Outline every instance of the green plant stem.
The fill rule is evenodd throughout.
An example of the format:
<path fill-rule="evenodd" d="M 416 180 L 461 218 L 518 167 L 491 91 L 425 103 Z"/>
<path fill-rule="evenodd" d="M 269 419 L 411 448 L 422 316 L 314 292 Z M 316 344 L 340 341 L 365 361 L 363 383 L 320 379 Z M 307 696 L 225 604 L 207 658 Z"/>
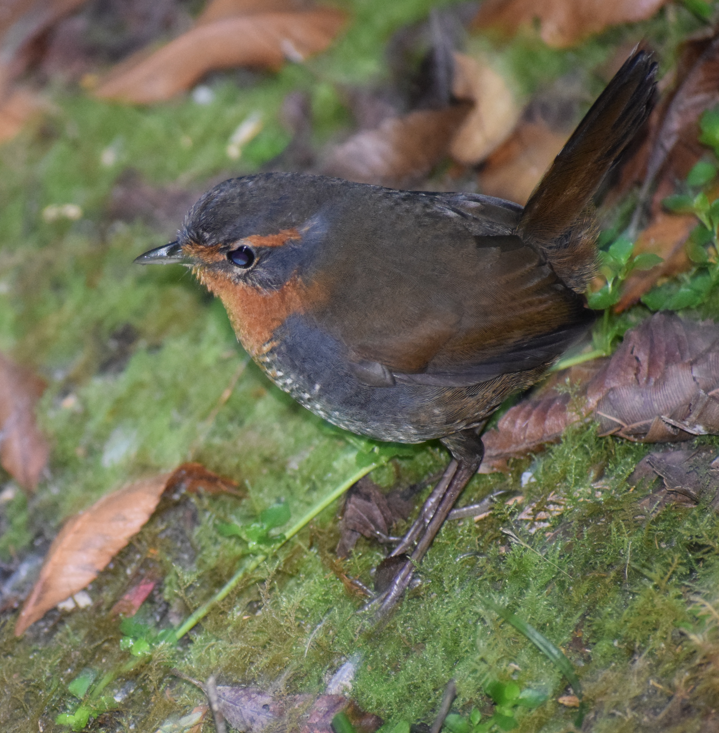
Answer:
<path fill-rule="evenodd" d="M 607 355 L 604 349 L 594 349 L 588 352 L 580 354 L 576 356 L 561 360 L 551 367 L 550 371 L 559 371 L 594 359 L 603 357 Z"/>
<path fill-rule="evenodd" d="M 272 549 L 276 551 L 297 534 L 328 506 L 343 494 L 360 479 L 389 460 L 390 456 L 384 456 L 359 469 L 320 501 L 316 504 L 304 515 L 285 533 L 283 539 Z M 243 577 L 252 572 L 268 558 L 268 553 L 256 556 L 249 562 L 240 567 L 237 571 L 218 592 L 202 605 L 182 624 L 175 631 L 175 635 L 178 640 L 192 629 L 200 620 L 206 616 L 214 605 L 222 601 L 237 585 Z"/>

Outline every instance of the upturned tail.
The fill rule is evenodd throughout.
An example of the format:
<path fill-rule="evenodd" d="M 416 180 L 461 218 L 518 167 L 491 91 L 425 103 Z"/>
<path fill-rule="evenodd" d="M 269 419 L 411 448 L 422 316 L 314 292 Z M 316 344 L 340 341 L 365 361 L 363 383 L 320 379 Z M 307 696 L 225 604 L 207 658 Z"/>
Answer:
<path fill-rule="evenodd" d="M 596 248 L 597 225 L 591 201 L 607 173 L 620 157 L 627 146 L 647 118 L 653 106 L 656 87 L 655 79 L 657 64 L 647 52 L 640 50 L 634 52 L 613 78 L 578 126 L 533 193 L 524 209 L 519 226 L 520 233 L 543 252 L 559 277 L 576 292 L 583 292 L 596 269 Z"/>

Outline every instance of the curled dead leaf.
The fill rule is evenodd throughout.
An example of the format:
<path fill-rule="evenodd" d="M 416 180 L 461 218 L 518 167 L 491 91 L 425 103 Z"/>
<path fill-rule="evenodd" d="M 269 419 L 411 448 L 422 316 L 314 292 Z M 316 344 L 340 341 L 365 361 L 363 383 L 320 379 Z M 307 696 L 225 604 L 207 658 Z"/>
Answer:
<path fill-rule="evenodd" d="M 337 146 L 331 151 L 321 170 L 323 174 L 345 178 L 352 181 L 398 187 L 406 187 L 423 178 L 446 154 L 453 136 L 469 111 L 469 105 L 459 105 L 437 110 L 418 110 L 401 117 L 387 119 L 376 129 L 357 133 L 344 143 Z"/>
<path fill-rule="evenodd" d="M 575 45 L 585 38 L 615 25 L 645 20 L 653 16 L 668 0 L 484 0 L 474 22 L 475 26 L 482 29 L 494 28 L 508 35 L 513 35 L 523 28 L 530 28 L 539 20 L 541 37 L 549 46 L 563 48 Z"/>
<path fill-rule="evenodd" d="M 598 371 L 590 380 L 581 382 L 581 390 L 571 399 L 553 389 L 512 407 L 501 419 L 496 428 L 487 432 L 483 438 L 485 446 L 485 469 L 503 470 L 507 458 L 538 449 L 544 444 L 556 440 L 567 426 L 593 414 L 599 424 L 600 434 L 618 436 L 636 442 L 671 442 L 687 440 L 698 435 L 719 434 L 719 326 L 711 322 L 692 322 L 661 311 L 626 333 L 623 342 L 610 359 L 598 364 Z"/>
<path fill-rule="evenodd" d="M 588 384 L 587 399 L 598 420 L 601 435 L 613 434 L 638 442 L 669 442 L 686 440 L 698 435 L 719 433 L 719 326 L 710 322 L 691 322 L 669 313 L 657 313 L 626 334 L 623 342 L 604 369 Z"/>
<path fill-rule="evenodd" d="M 486 157 L 510 136 L 520 117 L 521 108 L 503 76 L 491 67 L 487 59 L 476 59 L 460 53 L 454 53 L 454 77 L 452 91 L 456 98 L 472 102 L 473 107 L 453 137 L 450 147 L 450 155 L 459 162 L 465 165 L 475 165 Z"/>
<path fill-rule="evenodd" d="M 616 312 L 621 312 L 636 302 L 656 284 L 660 278 L 673 276 L 685 271 L 691 267 L 691 263 L 686 253 L 685 244 L 691 232 L 697 224 L 696 216 L 689 214 L 680 215 L 659 211 L 649 226 L 641 232 L 635 243 L 634 254 L 651 253 L 661 256 L 664 262 L 648 270 L 634 270 L 623 284 L 622 297 L 616 307 Z"/>
<path fill-rule="evenodd" d="M 5 470 L 13 476 L 21 486 L 29 490 L 35 489 L 49 456 L 49 446 L 36 424 L 35 411 L 36 405 L 46 386 L 44 381 L 28 370 L 21 367 L 0 354 L 0 462 Z"/>
<path fill-rule="evenodd" d="M 198 25 L 149 55 L 145 51 L 124 61 L 108 74 L 95 91 L 95 95 L 101 98 L 139 104 L 146 104 L 167 100 L 195 84 L 203 75 L 212 70 L 244 66 L 279 69 L 289 54 L 303 58 L 326 49 L 344 25 L 347 16 L 340 11 L 328 8 L 291 12 L 262 12 L 239 17 L 224 17 L 218 20 Z"/>
<path fill-rule="evenodd" d="M 157 506 L 171 474 L 167 473 L 140 480 L 103 497 L 87 509 L 71 518 L 64 526 L 51 545 L 37 581 L 30 595 L 25 602 L 15 627 L 15 635 L 19 636 L 32 624 L 43 616 L 45 612 L 89 584 L 129 540 L 146 522 Z"/>

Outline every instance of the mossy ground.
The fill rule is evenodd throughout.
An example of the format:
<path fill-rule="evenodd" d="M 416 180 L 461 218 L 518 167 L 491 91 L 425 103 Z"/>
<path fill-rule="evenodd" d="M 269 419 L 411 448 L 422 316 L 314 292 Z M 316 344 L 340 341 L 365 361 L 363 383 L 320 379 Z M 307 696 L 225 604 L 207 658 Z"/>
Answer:
<path fill-rule="evenodd" d="M 54 447 L 48 476 L 29 500 L 20 491 L 4 505 L 0 560 L 22 557 L 55 535 L 63 519 L 125 482 L 193 459 L 238 481 L 248 493 L 247 500 L 199 495 L 162 508 L 90 588 L 93 607 L 63 615 L 54 610 L 18 640 L 13 637 L 14 613 L 3 613 L 0 635 L 0 728 L 6 733 L 63 729 L 53 719 L 79 705 L 66 686 L 83 670 L 117 675 L 107 689 L 116 701 L 89 724 L 90 730 L 155 730 L 168 716 L 189 711 L 204 696 L 169 673 L 173 667 L 199 680 L 215 674 L 223 684 L 253 683 L 289 692 L 320 692 L 330 674 L 352 655 L 360 659 L 352 695 L 363 708 L 389 720 L 430 721 L 450 677 L 458 682 L 457 710 L 492 709 L 483 687 L 488 679 L 516 679 L 522 687 L 547 691 L 549 702 L 520 719 L 520 731 L 571 731 L 574 712 L 555 701 L 569 690 L 559 671 L 525 638 L 491 611 L 484 599 L 500 602 L 565 651 L 582 681 L 588 706 L 585 727 L 597 731 L 700 731 L 719 703 L 719 518 L 705 510 L 670 507 L 650 516 L 637 507 L 647 488 L 630 489 L 626 479 L 649 448 L 597 437 L 591 426 L 573 430 L 540 457 L 515 461 L 511 475 L 477 476 L 465 494 L 464 503 L 503 488 L 518 490 L 522 473 L 532 469 L 523 504 L 559 497 L 565 508 L 539 529 L 518 518 L 523 505 L 501 506 L 481 522 L 464 521 L 445 525 L 420 570 L 421 582 L 382 631 L 367 635 L 356 612 L 363 601 L 349 596 L 335 573 L 336 511 L 331 509 L 217 606 L 178 646 L 162 646 L 129 669 L 130 653 L 121 650 L 119 621 L 108 613 L 138 568 L 155 565 L 163 584 L 139 612 L 139 620 L 159 628 L 182 620 L 233 575 L 239 556 L 238 542 L 217 532 L 219 522 L 249 522 L 277 499 L 287 499 L 294 519 L 354 471 L 354 451 L 345 440 L 269 384 L 253 364 L 246 365 L 230 397 L 211 422 L 206 421 L 244 360 L 222 308 L 180 269 L 137 268 L 131 259 L 166 239 L 146 226 L 107 221 L 105 204 L 118 175 L 129 165 L 154 184 L 199 183 L 213 175 L 252 171 L 281 151 L 289 138 L 276 119 L 283 96 L 297 87 L 311 94 L 318 144 L 349 120 L 331 82 L 364 83 L 383 74 L 383 47 L 392 31 L 427 15 L 429 0 L 395 3 L 356 0 L 348 32 L 328 54 L 310 62 L 315 73 L 291 65 L 242 89 L 225 77 L 213 81 L 214 102 L 201 106 L 188 99 L 139 110 L 95 101 L 80 92 L 59 88 L 52 94 L 57 112 L 0 149 L 0 349 L 40 371 L 50 384 L 40 406 L 40 420 Z M 677 42 L 697 24 L 681 6 L 670 5 L 648 24 L 616 29 L 572 51 L 551 51 L 532 39 L 493 48 L 528 93 L 572 68 L 588 69 L 646 35 L 672 59 Z M 438 446 L 428 446 L 375 472 L 373 477 L 384 486 L 421 480 L 441 469 L 447 458 Z M 224 153 L 228 138 L 242 118 L 260 110 L 265 127 L 233 166 Z M 362 540 L 343 571 L 371 583 L 369 571 L 383 556 L 378 546 Z M 41 213 L 47 204 L 79 204 L 84 214 L 79 221 L 44 222 Z M 134 334 L 121 354 L 111 344 L 125 331 Z M 103 151 L 112 148 L 114 163 L 103 164 Z"/>

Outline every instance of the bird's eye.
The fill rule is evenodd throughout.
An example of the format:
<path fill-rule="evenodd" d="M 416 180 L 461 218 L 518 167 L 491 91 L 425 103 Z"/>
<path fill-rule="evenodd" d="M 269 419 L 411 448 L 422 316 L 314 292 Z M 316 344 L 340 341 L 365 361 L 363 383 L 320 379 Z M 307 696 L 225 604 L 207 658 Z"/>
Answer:
<path fill-rule="evenodd" d="M 227 257 L 233 264 L 242 269 L 247 269 L 251 267 L 255 261 L 256 257 L 252 248 L 246 245 L 243 245 L 228 253 Z"/>

